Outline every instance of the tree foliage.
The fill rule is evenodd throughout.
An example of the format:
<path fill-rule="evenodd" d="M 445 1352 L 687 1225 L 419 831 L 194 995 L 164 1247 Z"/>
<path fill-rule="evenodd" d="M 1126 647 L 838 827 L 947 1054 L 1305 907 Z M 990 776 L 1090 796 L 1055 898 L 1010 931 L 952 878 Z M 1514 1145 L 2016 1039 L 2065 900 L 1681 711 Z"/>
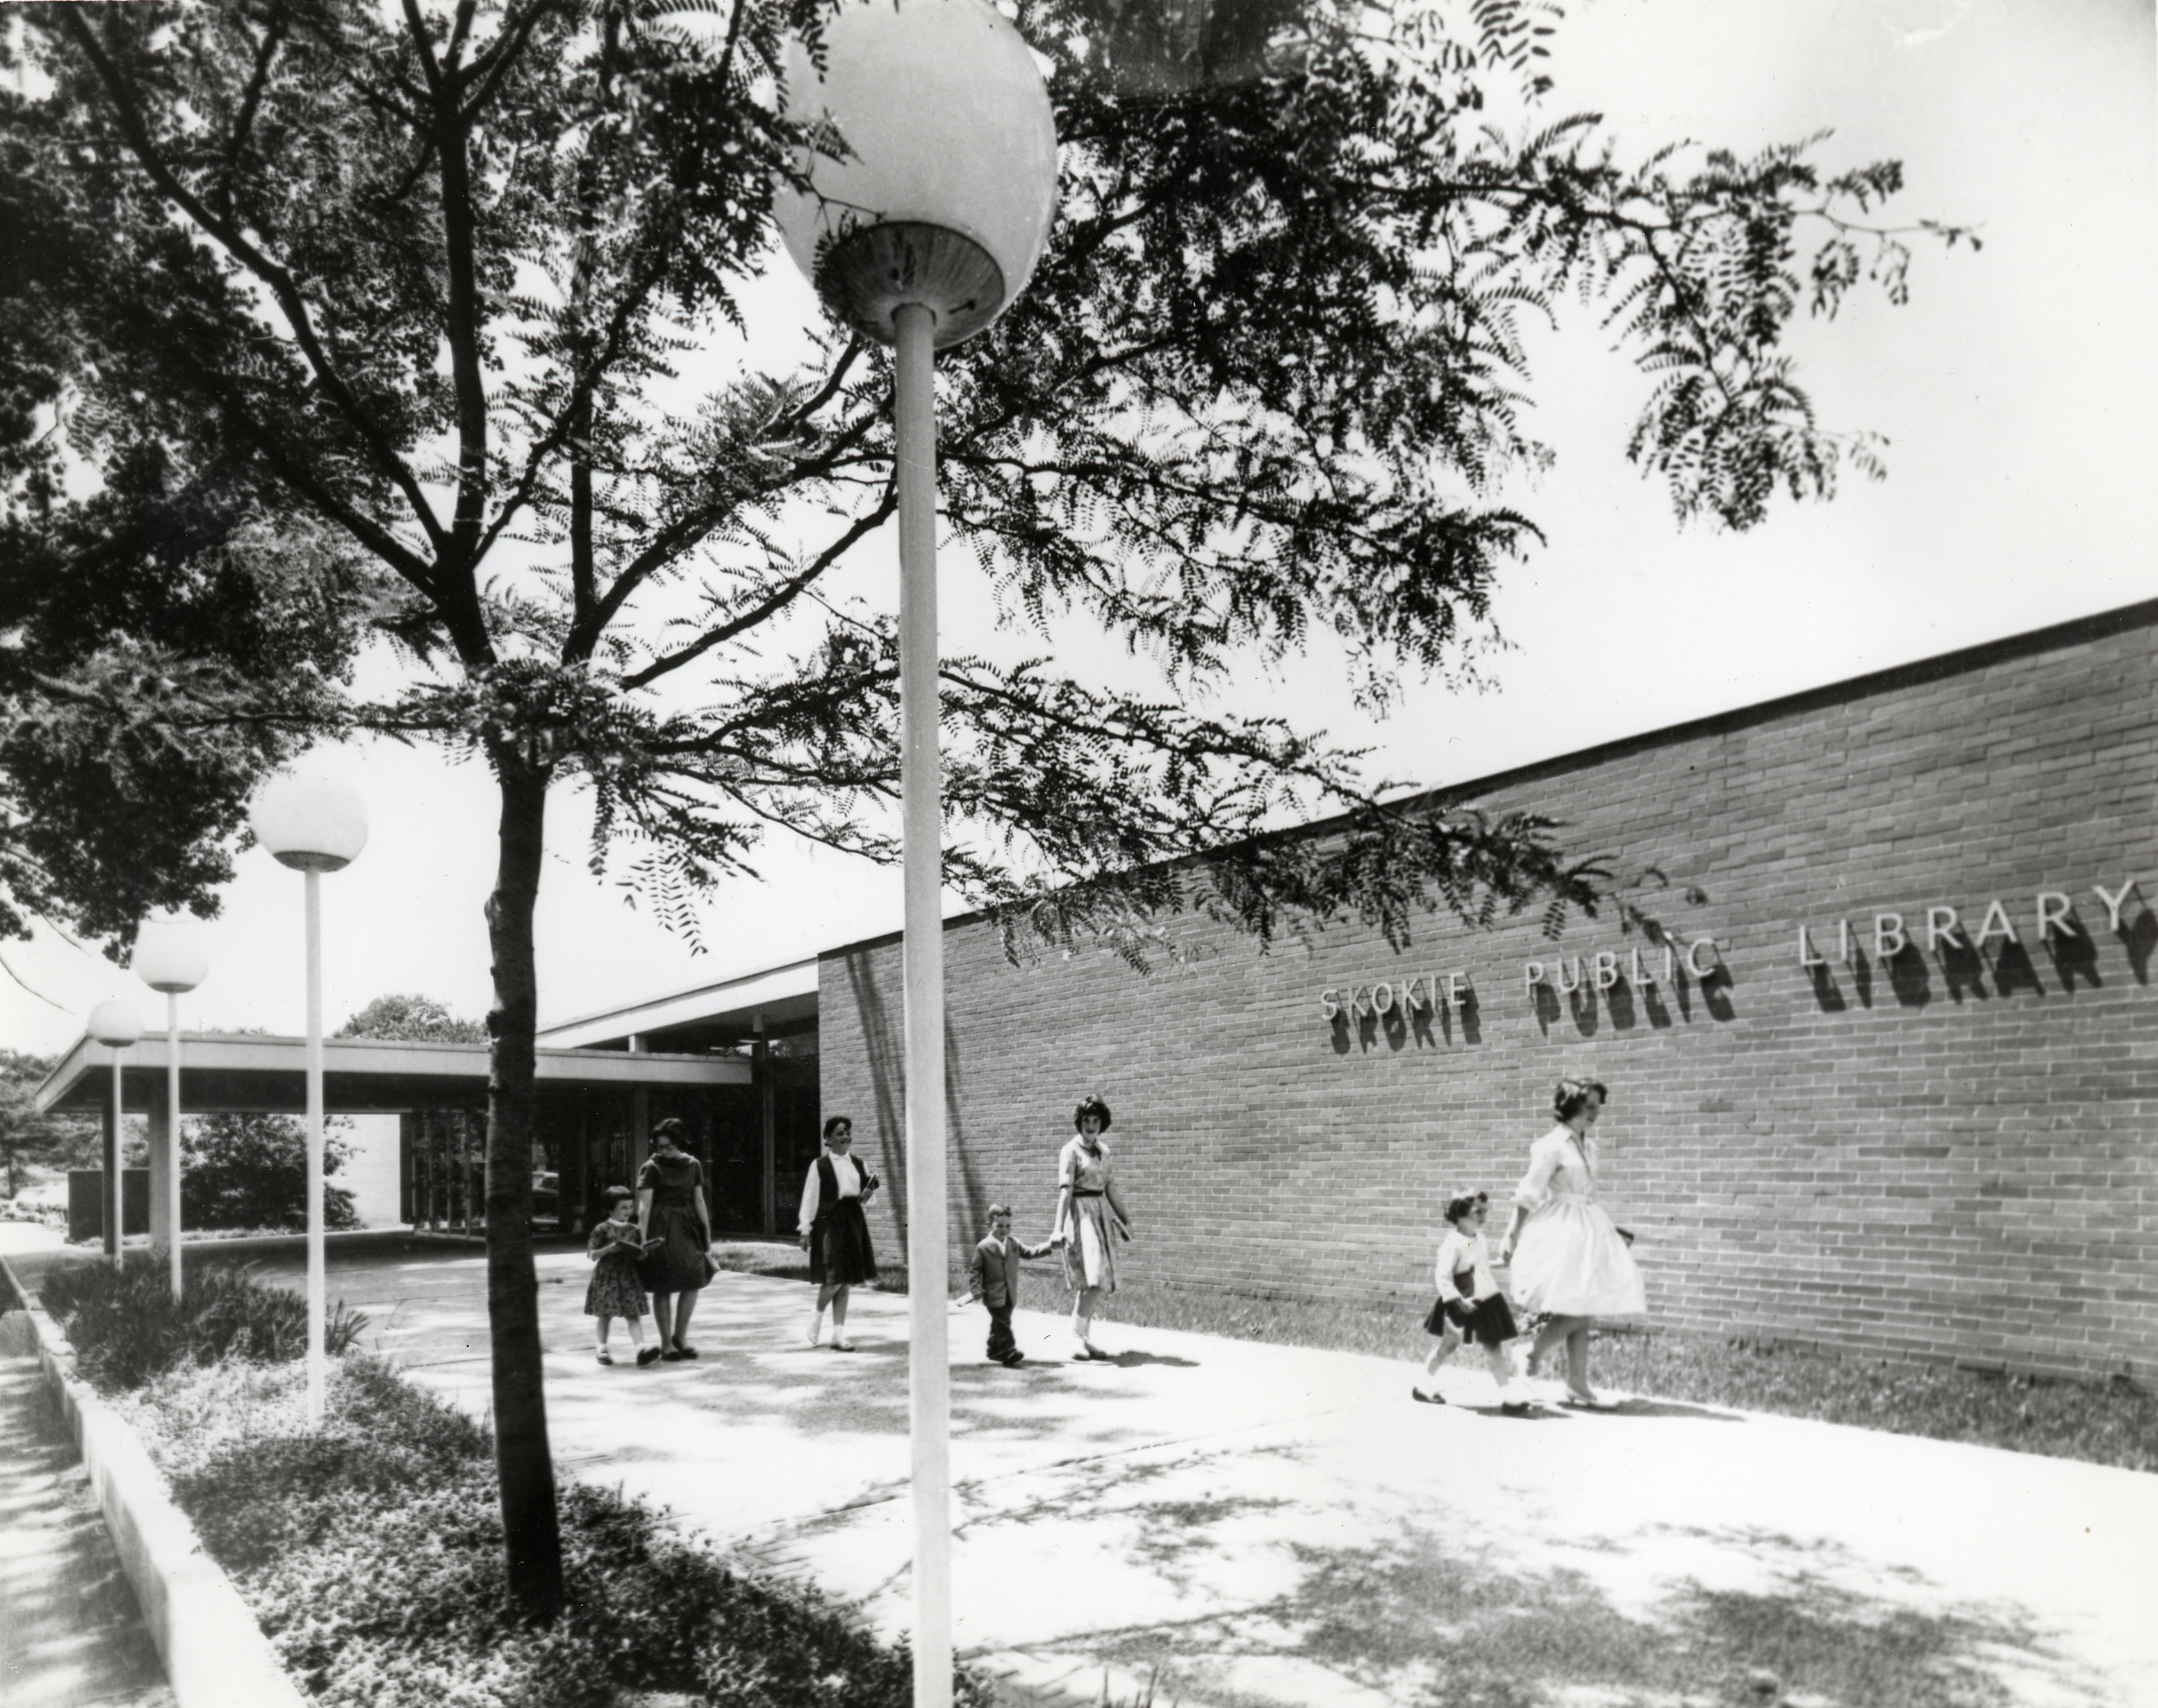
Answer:
<path fill-rule="evenodd" d="M 36 1111 L 34 1092 L 55 1065 L 52 1059 L 11 1050 L 0 1050 L 0 1192 L 11 1200 L 23 1189 L 28 1170 L 101 1166 L 101 1134 L 96 1117 Z"/>
<path fill-rule="evenodd" d="M 221 1113 L 182 1120 L 181 1226 L 196 1229 L 303 1229 L 307 1224 L 306 1127 L 291 1117 L 273 1114 Z M 332 1230 L 359 1226 L 350 1190 L 324 1182 L 324 1226 Z M 324 1173 L 333 1175 L 348 1158 L 348 1148 L 332 1132 L 324 1133 Z"/>
<path fill-rule="evenodd" d="M 342 1037 L 484 1045 L 488 1038 L 483 1023 L 454 1017 L 444 1004 L 424 995 L 390 993 L 378 997 L 354 1013 L 333 1035 Z"/>
<path fill-rule="evenodd" d="M 771 261 L 771 186 L 818 143 L 777 105 L 789 39 L 818 44 L 823 0 L 236 0 L 237 4 L 21 5 L 17 93 L 0 95 L 0 470 L 8 481 L 0 591 L 22 610 L 8 663 L 7 893 L 120 933 L 141 900 L 207 901 L 247 782 L 291 740 L 366 730 L 483 756 L 500 790 L 488 1189 L 498 1453 L 515 1592 L 544 1615 L 560 1591 L 529 1241 L 535 905 L 549 791 L 576 780 L 596 798 L 596 844 L 680 930 L 768 831 L 894 859 L 897 648 L 891 601 L 849 596 L 839 566 L 894 511 L 885 353 L 830 334 L 802 363 L 767 361 L 744 286 Z M 1532 814 L 1488 821 L 1363 775 L 1355 755 L 1225 692 L 1290 670 L 1324 636 L 1375 710 L 1487 634 L 1495 579 L 1539 539 L 1516 477 L 1551 460 L 1533 434 L 1524 326 L 1578 305 L 1642 373 L 1632 455 L 1686 517 L 1753 527 L 1776 495 L 1827 497 L 1844 467 L 1878 472 L 1871 443 L 1823 427 L 1784 349 L 1795 317 L 1833 311 L 1866 277 L 1901 297 L 1902 240 L 1866 224 L 1899 181 L 1892 163 L 1830 169 L 1815 138 L 1759 153 L 1624 150 L 1592 116 L 1554 111 L 1541 48 L 1557 13 L 1533 0 L 1350 8 L 1313 0 L 1020 0 L 1018 24 L 1045 62 L 1061 144 L 1061 213 L 1033 289 L 994 329 L 943 359 L 939 420 L 948 563 L 975 565 L 1013 624 L 1004 652 L 942 661 L 947 880 L 1037 940 L 1102 933 L 1137 958 L 1161 916 L 1196 906 L 1260 933 L 1356 912 L 1402 942 L 1427 907 L 1470 918 L 1628 902 Z M 63 855 L 159 796 L 163 754 L 180 812 L 91 884 Z M 369 699 L 339 690 L 361 636 L 386 637 L 409 665 L 400 689 Z M 1154 673 L 1143 691 L 1074 666 L 1067 642 L 1089 627 Z M 1289 844 L 1267 831 L 1319 813 L 1328 833 Z M 65 623 L 129 588 L 101 630 Z"/>

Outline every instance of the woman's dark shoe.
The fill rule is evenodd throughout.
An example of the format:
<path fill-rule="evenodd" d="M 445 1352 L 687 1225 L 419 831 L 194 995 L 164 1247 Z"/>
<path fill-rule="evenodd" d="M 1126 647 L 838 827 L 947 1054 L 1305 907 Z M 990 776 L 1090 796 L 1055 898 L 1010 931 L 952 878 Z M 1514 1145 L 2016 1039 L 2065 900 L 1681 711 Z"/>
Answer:
<path fill-rule="evenodd" d="M 700 1355 L 695 1348 L 678 1340 L 674 1344 L 674 1349 L 682 1359 L 696 1359 Z"/>
<path fill-rule="evenodd" d="M 658 1355 L 663 1361 L 681 1361 L 682 1353 L 670 1346 L 662 1350 Z"/>
<path fill-rule="evenodd" d="M 1412 1386 L 1412 1399 L 1422 1403 L 1443 1406 L 1446 1402 L 1443 1396 L 1434 1391 L 1428 1391 L 1419 1386 Z"/>
<path fill-rule="evenodd" d="M 662 1349 L 655 1346 L 640 1349 L 636 1355 L 636 1363 L 641 1368 L 659 1360 L 663 1355 Z"/>

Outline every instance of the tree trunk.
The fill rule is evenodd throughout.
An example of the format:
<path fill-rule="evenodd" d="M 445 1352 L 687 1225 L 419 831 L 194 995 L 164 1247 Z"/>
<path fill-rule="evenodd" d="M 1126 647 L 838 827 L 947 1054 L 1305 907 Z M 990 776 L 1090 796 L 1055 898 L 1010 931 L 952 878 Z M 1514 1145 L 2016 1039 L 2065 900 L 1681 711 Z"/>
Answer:
<path fill-rule="evenodd" d="M 498 880 L 486 908 L 492 947 L 494 1001 L 487 1020 L 492 1040 L 487 1150 L 487 1240 L 495 1445 L 511 1601 L 534 1623 L 551 1624 L 563 1598 L 561 1546 L 545 1409 L 531 1219 L 536 1004 L 533 926 L 541 864 L 547 777 L 503 743 L 493 754 L 501 794 Z"/>

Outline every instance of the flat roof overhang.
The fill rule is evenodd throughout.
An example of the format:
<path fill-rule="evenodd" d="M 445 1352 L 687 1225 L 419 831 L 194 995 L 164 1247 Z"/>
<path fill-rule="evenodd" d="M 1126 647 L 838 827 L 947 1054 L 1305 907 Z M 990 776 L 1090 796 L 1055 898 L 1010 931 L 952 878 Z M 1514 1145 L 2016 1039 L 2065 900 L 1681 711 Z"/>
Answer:
<path fill-rule="evenodd" d="M 580 1017 L 540 1029 L 538 1035 L 555 1045 L 589 1047 L 605 1044 L 620 1050 L 630 1037 L 691 1027 L 737 1028 L 746 1034 L 760 1021 L 768 1030 L 817 1019 L 819 959 L 812 957 L 650 1000 Z"/>
<path fill-rule="evenodd" d="M 482 1103 L 487 1096 L 490 1051 L 483 1045 L 333 1038 L 323 1041 L 325 1110 L 333 1113 L 389 1112 Z M 306 1041 L 303 1038 L 183 1033 L 180 1039 L 181 1104 L 183 1113 L 304 1113 Z M 586 1090 L 676 1090 L 751 1084 L 751 1064 L 743 1058 L 543 1048 L 535 1050 L 535 1084 L 541 1093 Z M 86 1037 L 78 1040 L 39 1087 L 35 1105 L 39 1111 L 92 1112 L 102 1109 L 111 1082 L 112 1050 Z M 122 1053 L 122 1097 L 128 1109 L 162 1108 L 166 1095 L 168 1046 L 165 1036 L 147 1035 Z"/>

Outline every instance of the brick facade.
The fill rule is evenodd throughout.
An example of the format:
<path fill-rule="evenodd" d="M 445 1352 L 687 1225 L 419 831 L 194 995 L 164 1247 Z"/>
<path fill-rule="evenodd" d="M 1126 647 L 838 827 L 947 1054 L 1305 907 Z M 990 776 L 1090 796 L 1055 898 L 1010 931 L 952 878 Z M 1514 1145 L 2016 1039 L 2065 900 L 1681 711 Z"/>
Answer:
<path fill-rule="evenodd" d="M 1562 1073 L 1607 1081 L 1603 1193 L 1616 1219 L 1633 1228 L 1658 1324 L 2062 1374 L 2158 1375 L 2158 912 L 2156 601 L 1557 760 L 1453 792 L 1494 811 L 1530 808 L 1559 819 L 1570 850 L 1610 854 L 1624 875 L 1660 869 L 1675 887 L 1648 899 L 1694 952 L 1695 972 L 1607 921 L 1572 920 L 1553 942 L 1532 916 L 1481 934 L 1433 914 L 1398 957 L 1371 929 L 1341 924 L 1265 954 L 1230 931 L 1180 921 L 1180 962 L 1142 976 L 1104 952 L 1009 965 L 994 926 L 970 917 L 947 928 L 952 1235 L 956 1262 L 992 1199 L 1015 1200 L 1023 1234 L 1046 1228 L 1072 1103 L 1097 1091 L 1117 1113 L 1112 1143 L 1140 1237 L 1119 1254 L 1132 1272 L 1262 1295 L 1422 1301 L 1445 1191 L 1458 1182 L 1509 1196 Z M 821 962 L 822 1105 L 856 1117 L 859 1144 L 892 1187 L 878 1203 L 880 1248 L 896 1256 L 904 1202 L 899 940 L 836 949 Z M 1450 988 L 1458 973 L 1467 1001 L 1403 1008 L 1399 986 Z M 1391 1009 L 1323 1016 L 1323 992 L 1379 1007 L 1386 981 Z M 1955 908 L 1972 943 L 1929 930 L 1929 908 Z M 1909 947 L 1876 925 L 1900 913 Z M 1800 926 L 1822 965 L 1801 966 Z"/>

